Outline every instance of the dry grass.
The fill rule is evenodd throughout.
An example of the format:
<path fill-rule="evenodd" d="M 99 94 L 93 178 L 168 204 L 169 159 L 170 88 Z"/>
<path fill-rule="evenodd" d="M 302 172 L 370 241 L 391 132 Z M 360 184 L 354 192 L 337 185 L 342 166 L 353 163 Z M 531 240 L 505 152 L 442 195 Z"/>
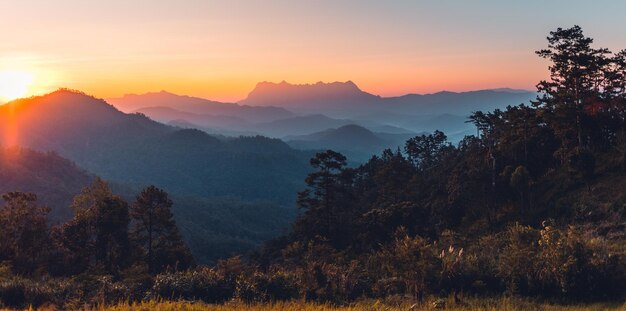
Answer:
<path fill-rule="evenodd" d="M 131 304 L 121 304 L 114 306 L 91 309 L 97 311 L 133 311 L 137 310 L 192 311 L 200 310 L 217 311 L 278 311 L 282 310 L 321 311 L 404 311 L 410 310 L 414 311 L 437 310 L 459 310 L 476 311 L 480 310 L 507 311 L 535 310 L 556 311 L 609 310 L 626 310 L 626 303 L 600 303 L 584 305 L 561 305 L 545 303 L 537 303 L 528 300 L 501 298 L 499 299 L 491 299 L 471 300 L 466 303 L 460 304 L 445 303 L 439 309 L 435 308 L 433 302 L 417 305 L 410 303 L 393 303 L 377 301 L 364 301 L 345 306 L 336 306 L 328 304 L 307 303 L 300 301 L 281 302 L 262 304 L 247 304 L 235 301 L 217 305 L 210 305 L 197 302 L 153 301 Z"/>

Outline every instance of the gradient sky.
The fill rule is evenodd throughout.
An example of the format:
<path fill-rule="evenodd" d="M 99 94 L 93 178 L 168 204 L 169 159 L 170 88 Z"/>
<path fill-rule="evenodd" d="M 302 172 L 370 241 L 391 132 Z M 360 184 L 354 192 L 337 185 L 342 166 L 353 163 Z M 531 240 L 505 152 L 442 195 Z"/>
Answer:
<path fill-rule="evenodd" d="M 546 45 L 545 37 L 552 30 L 577 24 L 601 46 L 616 50 L 626 48 L 626 1 L 544 1 L 445 1 L 363 1 L 223 0 L 154 0 L 150 1 L 110 0 L 105 1 L 69 0 L 44 1 L 26 0 L 0 0 L 0 70 L 18 70 L 33 73 L 34 81 L 29 90 L 32 95 L 61 87 L 75 88 L 100 97 L 115 97 L 124 94 L 163 90 L 220 100 L 234 101 L 244 98 L 258 81 L 303 83 L 353 80 L 365 91 L 386 96 L 408 93 L 424 93 L 445 90 L 459 91 L 503 87 L 533 89 L 537 81 L 545 77 L 547 64 L 532 53 Z"/>

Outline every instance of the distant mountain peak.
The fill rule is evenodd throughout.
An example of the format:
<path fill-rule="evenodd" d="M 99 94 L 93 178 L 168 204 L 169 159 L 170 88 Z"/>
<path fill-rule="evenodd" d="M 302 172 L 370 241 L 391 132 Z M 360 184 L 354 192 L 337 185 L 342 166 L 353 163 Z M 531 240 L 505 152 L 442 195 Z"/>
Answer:
<path fill-rule="evenodd" d="M 292 84 L 285 81 L 278 83 L 265 81 L 257 83 L 256 87 L 250 92 L 247 98 L 240 102 L 242 104 L 259 105 L 260 106 L 275 105 L 283 107 L 289 107 L 303 105 L 314 102 L 325 101 L 345 102 L 366 101 L 374 99 L 379 97 L 362 91 L 353 81 L 349 81 L 343 82 L 325 82 L 321 81 L 310 84 Z"/>

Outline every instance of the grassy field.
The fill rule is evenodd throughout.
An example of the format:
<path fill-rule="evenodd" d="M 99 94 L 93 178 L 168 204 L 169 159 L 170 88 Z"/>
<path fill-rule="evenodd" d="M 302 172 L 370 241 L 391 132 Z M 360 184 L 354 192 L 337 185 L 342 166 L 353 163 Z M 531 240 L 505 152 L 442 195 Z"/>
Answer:
<path fill-rule="evenodd" d="M 155 310 L 188 311 L 204 310 L 215 311 L 233 311 L 238 310 L 260 311 L 289 310 L 316 311 L 397 311 L 454 310 L 476 310 L 510 311 L 527 310 L 561 311 L 604 310 L 626 310 L 626 303 L 615 302 L 611 303 L 599 303 L 583 305 L 561 305 L 545 303 L 538 303 L 526 300 L 502 298 L 503 299 L 493 299 L 471 300 L 464 303 L 454 304 L 439 300 L 439 306 L 433 301 L 419 305 L 410 303 L 395 303 L 375 301 L 365 301 L 345 306 L 335 306 L 328 304 L 307 303 L 298 301 L 270 303 L 266 304 L 247 304 L 240 302 L 233 302 L 217 305 L 211 305 L 195 302 L 152 301 L 134 304 L 122 304 L 114 306 L 96 308 L 91 310 L 104 311 Z"/>

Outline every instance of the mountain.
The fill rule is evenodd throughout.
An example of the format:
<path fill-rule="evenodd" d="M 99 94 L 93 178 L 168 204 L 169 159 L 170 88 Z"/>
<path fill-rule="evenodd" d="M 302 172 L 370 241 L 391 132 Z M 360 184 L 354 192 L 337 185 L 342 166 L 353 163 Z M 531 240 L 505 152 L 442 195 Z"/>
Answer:
<path fill-rule="evenodd" d="M 259 133 L 245 130 L 230 129 L 218 128 L 203 126 L 190 122 L 185 119 L 178 119 L 167 122 L 167 124 L 172 126 L 184 129 L 196 129 L 201 130 L 213 136 L 218 137 L 228 137 L 251 136 L 257 136 Z"/>
<path fill-rule="evenodd" d="M 127 113 L 134 112 L 141 109 L 153 107 L 167 107 L 179 111 L 202 115 L 223 116 L 234 117 L 250 121 L 259 122 L 267 122 L 290 117 L 294 114 L 282 108 L 272 107 L 254 107 L 230 103 L 225 103 L 194 97 L 177 95 L 162 90 L 161 92 L 149 93 L 139 95 L 135 94 L 128 94 L 120 98 L 111 98 L 106 100 L 120 110 Z M 172 120 L 177 118 L 171 117 Z"/>
<path fill-rule="evenodd" d="M 126 112 L 139 112 L 155 120 L 200 129 L 212 134 L 235 136 L 243 134 L 262 135 L 279 138 L 291 135 L 303 135 L 351 124 L 356 124 L 377 132 L 396 133 L 400 134 L 439 130 L 446 132 L 452 141 L 458 141 L 468 134 L 474 133 L 473 126 L 465 122 L 470 114 L 475 111 L 488 111 L 529 101 L 537 96 L 534 92 L 506 88 L 465 92 L 450 92 L 446 91 L 430 94 L 411 94 L 395 97 L 381 97 L 362 91 L 353 81 L 309 84 L 291 84 L 284 81 L 279 83 L 261 82 L 238 104 L 226 104 L 188 96 L 181 96 L 165 92 L 130 95 L 109 101 Z"/>
<path fill-rule="evenodd" d="M 351 109 L 356 106 L 366 110 L 370 105 L 375 104 L 380 100 L 380 97 L 364 92 L 357 87 L 352 81 L 327 83 L 320 82 L 313 84 L 308 84 L 294 85 L 283 81 L 280 83 L 264 82 L 258 83 L 254 89 L 249 93 L 246 99 L 239 102 L 242 104 L 257 106 L 276 106 L 299 112 L 311 112 L 325 113 L 329 111 L 342 111 L 347 109 Z"/>
<path fill-rule="evenodd" d="M 283 203 L 292 202 L 291 197 L 300 184 L 307 169 L 308 156 L 292 150 L 269 158 L 252 150 L 230 150 L 230 144 L 225 143 L 203 132 L 191 130 L 182 130 L 156 122 L 138 114 L 124 114 L 105 102 L 81 93 L 62 90 L 47 95 L 15 101 L 0 107 L 0 131 L 5 134 L 0 139 L 11 145 L 9 139 L 15 139 L 23 146 L 45 151 L 55 151 L 86 169 L 108 180 L 134 184 L 156 183 L 171 190 L 185 192 L 195 195 L 208 196 L 234 195 L 252 199 L 273 199 L 280 198 Z M 273 178 L 281 187 L 270 188 L 257 185 L 265 178 Z M 278 164 L 292 167 L 290 173 L 277 173 Z M 9 133 L 15 133 L 15 137 L 10 137 Z"/>
<path fill-rule="evenodd" d="M 64 220 L 72 216 L 69 206 L 73 197 L 84 187 L 88 185 L 94 180 L 95 176 L 83 170 L 70 161 L 61 157 L 55 153 L 43 153 L 17 147 L 9 148 L 0 147 L 0 194 L 15 191 L 37 193 L 39 203 L 52 209 L 49 215 L 52 222 Z"/>
<path fill-rule="evenodd" d="M 167 123 L 178 120 L 182 120 L 198 126 L 209 128 L 221 129 L 244 128 L 249 127 L 249 122 L 241 118 L 221 115 L 198 114 L 181 111 L 168 107 L 148 107 L 136 110 L 135 113 L 140 113 L 146 115 L 152 119 L 163 123 Z"/>
<path fill-rule="evenodd" d="M 249 226 L 237 225 L 232 214 L 229 219 L 215 220 L 215 214 L 207 211 L 245 205 L 251 212 L 255 205 L 272 206 L 274 213 L 266 212 L 272 220 L 286 227 L 294 213 L 295 195 L 302 187 L 304 178 L 309 170 L 308 162 L 312 153 L 294 150 L 281 141 L 260 137 L 235 138 L 225 141 L 195 129 L 181 129 L 159 123 L 139 114 L 125 114 L 102 100 L 77 92 L 66 90 L 60 90 L 47 95 L 17 100 L 0 107 L 0 145 L 18 145 L 41 151 L 53 151 L 74 162 L 80 167 L 113 183 L 135 191 L 152 184 L 164 189 L 180 202 L 175 216 L 188 215 L 183 222 L 183 227 L 207 227 L 209 219 L 222 222 L 220 226 L 240 226 L 242 231 Z M 213 259 L 227 253 L 210 253 L 216 235 L 229 235 L 216 229 L 211 236 L 204 237 L 189 231 L 187 237 L 201 248 L 193 249 L 194 253 L 203 253 L 201 257 Z M 275 227 L 268 227 L 267 231 L 231 236 L 242 242 L 233 244 L 228 254 L 258 244 L 265 238 L 280 231 Z"/>
<path fill-rule="evenodd" d="M 373 155 L 381 153 L 384 149 L 389 148 L 395 149 L 404 146 L 404 142 L 415 134 L 403 134 L 375 133 L 364 127 L 354 124 L 350 124 L 337 128 L 329 129 L 311 134 L 296 136 L 288 136 L 284 138 L 290 146 L 297 149 L 306 150 L 325 150 L 330 149 L 341 152 L 348 156 L 348 160 L 356 162 L 365 162 Z"/>
<path fill-rule="evenodd" d="M 297 113 L 316 114 L 323 114 L 330 118 L 355 120 L 369 128 L 368 123 L 397 127 L 415 132 L 441 130 L 448 132 L 456 141 L 472 130 L 471 125 L 465 123 L 467 117 L 474 111 L 490 111 L 498 108 L 502 109 L 509 105 L 517 105 L 535 98 L 537 93 L 522 90 L 504 89 L 484 90 L 465 92 L 449 92 L 445 91 L 432 94 L 411 94 L 395 97 L 382 97 L 373 95 L 363 91 L 351 81 L 341 82 L 294 85 L 284 82 L 278 83 L 262 82 L 240 103 L 256 106 L 279 106 Z"/>
<path fill-rule="evenodd" d="M 351 120 L 339 119 L 331 118 L 321 114 L 315 114 L 313 115 L 309 115 L 299 116 L 263 123 L 256 124 L 253 129 L 258 132 L 275 137 L 282 137 L 290 135 L 301 135 L 308 134 L 330 128 L 334 128 L 353 123 Z"/>
<path fill-rule="evenodd" d="M 436 93 L 423 95 L 417 94 L 409 94 L 404 96 L 384 98 L 383 100 L 387 105 L 386 110 L 401 111 L 405 113 L 417 115 L 435 115 L 444 113 L 462 116 L 466 116 L 475 111 L 491 111 L 498 108 L 502 109 L 509 105 L 518 105 L 522 103 L 526 103 L 530 100 L 536 98 L 536 93 L 528 91 L 518 91 L 514 92 L 497 90 L 477 90 L 479 91 L 459 92 L 450 92 L 444 91 Z"/>

